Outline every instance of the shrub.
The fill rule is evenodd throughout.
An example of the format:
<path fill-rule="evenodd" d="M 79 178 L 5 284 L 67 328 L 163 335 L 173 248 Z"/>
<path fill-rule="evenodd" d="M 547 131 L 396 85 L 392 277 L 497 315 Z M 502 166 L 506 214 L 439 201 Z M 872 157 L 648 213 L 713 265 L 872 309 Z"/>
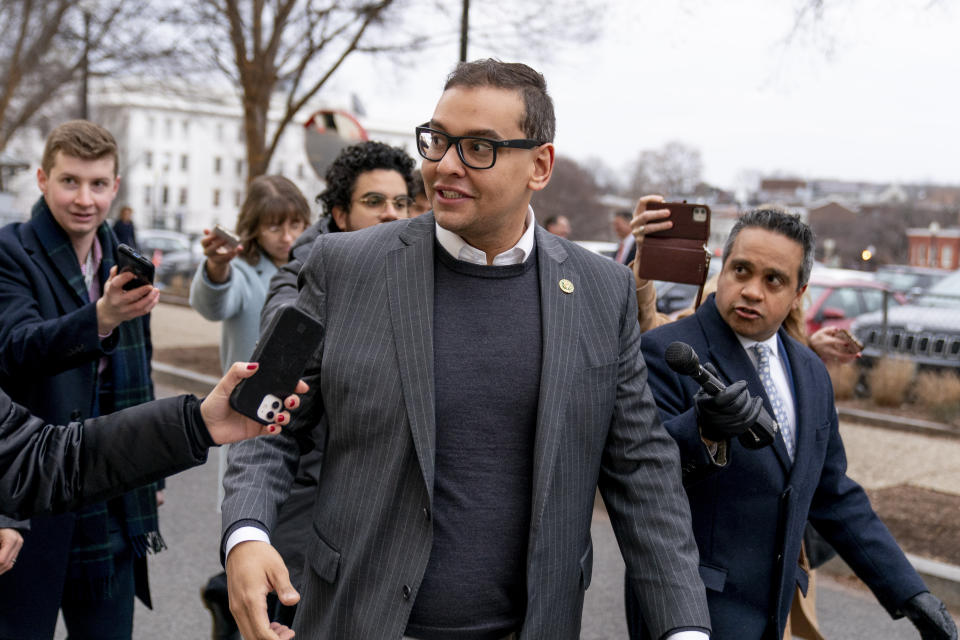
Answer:
<path fill-rule="evenodd" d="M 902 405 L 907 395 L 916 371 L 916 363 L 903 358 L 885 357 L 878 361 L 868 375 L 871 398 L 876 405 L 887 407 L 896 407 Z"/>
<path fill-rule="evenodd" d="M 960 377 L 957 373 L 950 371 L 937 372 L 925 371 L 918 374 L 914 387 L 913 394 L 914 402 L 918 405 L 924 407 L 935 419 L 949 423 L 960 416 Z"/>
<path fill-rule="evenodd" d="M 827 368 L 833 387 L 836 400 L 845 400 L 853 398 L 859 378 L 860 370 L 858 366 L 854 363 L 838 364 L 840 363 L 828 363 Z"/>

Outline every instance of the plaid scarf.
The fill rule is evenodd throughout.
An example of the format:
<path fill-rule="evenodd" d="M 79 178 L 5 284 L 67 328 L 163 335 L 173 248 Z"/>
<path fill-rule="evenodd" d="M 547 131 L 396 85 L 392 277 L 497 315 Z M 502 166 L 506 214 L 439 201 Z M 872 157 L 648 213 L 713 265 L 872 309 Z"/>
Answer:
<path fill-rule="evenodd" d="M 67 575 L 68 583 L 75 581 L 82 594 L 97 599 L 110 596 L 113 587 L 114 565 L 109 543 L 107 503 L 95 503 L 76 512 L 77 520 L 71 546 Z M 121 323 L 116 329 L 118 340 L 116 348 L 108 358 L 108 366 L 101 375 L 109 377 L 95 390 L 93 415 L 83 418 L 100 416 L 99 398 L 101 386 L 112 386 L 113 407 L 104 407 L 112 412 L 154 399 L 144 328 L 149 316 Z M 151 484 L 130 491 L 119 498 L 120 508 L 115 508 L 136 557 L 163 550 L 166 546 L 159 532 L 156 499 L 156 484 Z M 62 274 L 83 302 L 89 302 L 89 295 L 69 237 L 57 225 L 42 196 L 33 208 L 32 217 L 47 217 L 60 231 L 58 238 L 45 244 L 48 254 L 61 268 Z M 96 232 L 103 251 L 103 257 L 98 274 L 102 287 L 116 261 L 117 240 L 107 224 L 103 223 Z M 100 379 L 97 373 L 99 359 L 84 365 L 91 367 L 95 379 Z M 66 251 L 71 259 L 63 260 Z"/>

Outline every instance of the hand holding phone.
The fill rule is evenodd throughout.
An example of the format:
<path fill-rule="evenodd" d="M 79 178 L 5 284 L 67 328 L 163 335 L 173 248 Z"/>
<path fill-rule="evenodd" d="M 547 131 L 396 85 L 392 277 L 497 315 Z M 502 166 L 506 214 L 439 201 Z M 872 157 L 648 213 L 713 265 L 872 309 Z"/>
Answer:
<path fill-rule="evenodd" d="M 230 395 L 230 404 L 234 410 L 263 424 L 273 423 L 279 413 L 285 409 L 284 402 L 293 393 L 310 359 L 316 350 L 323 332 L 322 326 L 317 320 L 298 308 L 289 305 L 277 313 L 263 332 L 251 358 L 251 362 L 259 362 L 259 369 L 253 377 L 241 381 Z"/>
<path fill-rule="evenodd" d="M 710 256 L 706 249 L 710 226 L 710 210 L 707 205 L 682 202 L 655 202 L 651 200 L 645 204 L 652 211 L 669 210 L 669 227 L 665 221 L 659 222 L 649 230 L 645 229 L 642 246 L 638 245 L 638 264 L 636 271 L 640 279 L 694 284 L 702 287 L 707 277 Z M 658 212 L 657 218 L 664 218 Z M 646 215 L 646 210 L 639 215 Z"/>
<path fill-rule="evenodd" d="M 240 238 L 235 234 L 218 223 L 214 226 L 213 235 L 224 241 L 222 246 L 230 250 L 234 249 L 240 245 Z"/>
<path fill-rule="evenodd" d="M 131 280 L 122 286 L 123 290 L 127 291 L 147 285 L 153 284 L 155 269 L 151 261 L 144 257 L 131 247 L 121 243 L 118 248 L 118 273 L 131 272 L 136 276 Z"/>

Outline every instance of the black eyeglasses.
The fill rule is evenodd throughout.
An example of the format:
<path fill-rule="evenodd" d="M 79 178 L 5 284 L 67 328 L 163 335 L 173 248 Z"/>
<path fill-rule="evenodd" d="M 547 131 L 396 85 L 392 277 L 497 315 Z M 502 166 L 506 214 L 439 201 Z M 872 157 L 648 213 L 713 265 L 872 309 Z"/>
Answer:
<path fill-rule="evenodd" d="M 356 201 L 370 208 L 377 210 L 381 212 L 385 210 L 388 201 L 392 203 L 394 208 L 398 211 L 407 211 L 414 202 L 413 198 L 403 195 L 390 199 L 385 195 L 378 193 L 368 193 Z"/>
<path fill-rule="evenodd" d="M 416 128 L 417 147 L 420 154 L 426 160 L 437 162 L 441 160 L 451 145 L 455 145 L 460 159 L 466 166 L 475 169 L 489 169 L 495 165 L 498 148 L 507 148 L 530 149 L 540 146 L 545 143 L 531 139 L 495 140 L 481 137 L 465 136 L 451 136 L 445 133 L 430 128 L 424 125 Z"/>

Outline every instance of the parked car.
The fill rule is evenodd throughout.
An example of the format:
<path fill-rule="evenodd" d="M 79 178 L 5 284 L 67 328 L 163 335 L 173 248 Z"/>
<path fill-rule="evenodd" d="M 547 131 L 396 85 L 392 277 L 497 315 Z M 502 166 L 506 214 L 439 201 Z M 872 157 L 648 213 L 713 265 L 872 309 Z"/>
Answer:
<path fill-rule="evenodd" d="M 178 276 L 189 281 L 203 257 L 202 250 L 185 234 L 174 231 L 157 229 L 137 230 L 138 251 L 143 255 L 154 262 L 156 269 L 155 282 L 158 287 L 163 288 L 171 285 Z"/>
<path fill-rule="evenodd" d="M 808 335 L 825 326 L 837 326 L 849 329 L 855 318 L 863 314 L 882 309 L 884 305 L 884 296 L 887 295 L 891 304 L 898 305 L 903 304 L 906 300 L 902 294 L 893 291 L 885 284 L 869 280 L 823 278 L 819 273 L 817 277 L 812 277 L 807 290 L 809 304 L 805 316 Z"/>
<path fill-rule="evenodd" d="M 920 267 L 904 265 L 885 265 L 877 268 L 876 279 L 885 283 L 892 289 L 903 293 L 909 297 L 914 297 L 921 294 L 948 275 L 950 271 L 928 267 Z"/>
<path fill-rule="evenodd" d="M 699 286 L 681 283 L 661 281 L 655 281 L 657 292 L 657 310 L 662 313 L 669 314 L 694 306 Z M 719 273 L 722 267 L 722 257 L 713 256 L 709 266 L 707 280 Z"/>
<path fill-rule="evenodd" d="M 868 362 L 888 354 L 908 358 L 927 368 L 960 368 L 960 271 L 955 271 L 932 286 L 909 304 L 888 309 L 884 327 L 884 313 L 879 311 L 859 317 L 852 326 L 852 331 L 865 345 L 863 353 Z"/>

